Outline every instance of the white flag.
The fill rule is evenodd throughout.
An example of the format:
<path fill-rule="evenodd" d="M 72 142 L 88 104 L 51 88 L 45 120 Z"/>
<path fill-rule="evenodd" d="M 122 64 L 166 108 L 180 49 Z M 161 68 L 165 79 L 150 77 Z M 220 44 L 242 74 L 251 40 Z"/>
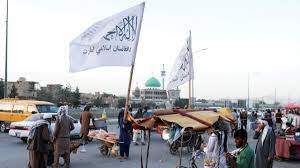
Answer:
<path fill-rule="evenodd" d="M 94 24 L 81 34 L 75 39 L 70 43 L 70 72 L 74 72 L 81 71 L 94 68 L 101 66 L 129 66 L 134 64 L 135 60 L 139 37 L 145 2 L 133 7 L 107 18 L 98 22 Z"/>
<path fill-rule="evenodd" d="M 187 39 L 186 38 L 185 44 L 181 50 L 178 56 L 175 61 L 175 63 L 173 66 L 170 76 L 170 80 L 167 87 L 168 90 L 179 86 L 194 78 L 193 60 L 191 44 L 191 33 Z"/>

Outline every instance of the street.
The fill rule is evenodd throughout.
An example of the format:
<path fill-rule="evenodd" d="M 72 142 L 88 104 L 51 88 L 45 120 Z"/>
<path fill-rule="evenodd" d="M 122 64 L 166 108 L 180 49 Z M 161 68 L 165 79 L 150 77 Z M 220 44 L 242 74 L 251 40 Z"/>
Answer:
<path fill-rule="evenodd" d="M 94 140 L 94 141 L 87 145 L 86 144 L 87 153 L 83 153 L 71 154 L 71 164 L 72 168 L 93 168 L 97 167 L 110 168 L 140 168 L 141 146 L 131 145 L 130 154 L 130 159 L 122 162 L 111 156 L 107 157 L 100 154 L 98 148 L 98 142 Z M 27 161 L 28 157 L 28 153 L 26 149 L 26 144 L 24 144 L 17 138 L 11 137 L 7 134 L 1 133 L 0 136 L 0 162 L 1 168 L 25 168 Z M 166 143 L 160 139 L 160 137 L 153 131 L 150 148 L 150 153 L 148 167 L 151 168 L 174 168 L 178 163 L 179 155 L 172 155 L 169 153 L 169 149 Z M 298 161 L 284 161 L 280 162 L 276 161 L 274 163 L 274 168 L 299 168 L 300 162 Z M 184 166 L 188 166 L 189 155 L 185 153 L 182 160 Z M 235 149 L 233 138 L 229 138 L 229 150 Z M 252 148 L 254 149 L 256 140 L 255 142 L 249 135 L 248 140 Z M 110 126 L 108 130 L 118 132 L 116 126 Z M 148 146 L 143 146 L 143 158 L 146 159 L 146 147 Z M 203 167 L 201 163 L 201 159 L 197 159 L 197 167 Z"/>

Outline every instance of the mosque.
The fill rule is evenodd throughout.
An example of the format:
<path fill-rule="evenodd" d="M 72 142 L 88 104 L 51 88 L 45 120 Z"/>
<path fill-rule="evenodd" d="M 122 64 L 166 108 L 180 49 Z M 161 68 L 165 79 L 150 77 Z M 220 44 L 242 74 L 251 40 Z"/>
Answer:
<path fill-rule="evenodd" d="M 141 89 L 138 87 L 135 88 L 132 93 L 132 101 L 137 102 L 141 102 L 142 100 L 149 101 L 153 102 L 157 104 L 165 103 L 167 101 L 171 99 L 178 99 L 180 94 L 180 91 L 177 89 L 168 91 L 164 89 L 164 85 L 162 88 L 160 83 L 159 80 L 154 77 L 150 77 L 145 83 L 144 88 Z"/>

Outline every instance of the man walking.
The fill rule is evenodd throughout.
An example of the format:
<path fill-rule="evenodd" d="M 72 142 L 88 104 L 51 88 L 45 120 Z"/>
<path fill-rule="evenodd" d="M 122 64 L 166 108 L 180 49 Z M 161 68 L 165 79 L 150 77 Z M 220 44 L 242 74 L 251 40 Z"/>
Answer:
<path fill-rule="evenodd" d="M 276 141 L 274 132 L 266 120 L 259 120 L 259 125 L 255 132 L 255 134 L 254 138 L 257 139 L 258 139 L 256 147 L 256 159 L 255 164 L 256 168 L 272 168 L 274 156 L 275 154 L 275 141 Z"/>
<path fill-rule="evenodd" d="M 61 106 L 58 111 L 58 114 L 57 119 L 55 125 L 53 136 L 54 148 L 55 152 L 54 153 L 54 168 L 58 168 L 59 166 L 59 160 L 60 156 L 63 156 L 65 163 L 65 167 L 68 168 L 70 167 L 70 133 L 74 128 L 74 126 L 72 120 L 68 117 L 67 112 L 68 114 L 68 107 L 66 106 Z"/>
<path fill-rule="evenodd" d="M 90 111 L 91 107 L 92 106 L 86 105 L 88 106 L 85 106 L 84 110 L 81 115 L 80 118 L 81 127 L 80 132 L 81 137 L 82 135 L 82 140 L 85 145 L 87 142 L 88 136 L 87 136 L 89 132 L 90 125 L 90 121 L 91 119 L 93 123 L 95 126 L 94 122 L 95 124 L 94 118 Z"/>

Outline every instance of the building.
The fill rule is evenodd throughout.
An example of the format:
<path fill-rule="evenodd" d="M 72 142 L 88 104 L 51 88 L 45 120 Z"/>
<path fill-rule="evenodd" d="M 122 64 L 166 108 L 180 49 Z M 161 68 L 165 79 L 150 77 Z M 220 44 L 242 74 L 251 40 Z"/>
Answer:
<path fill-rule="evenodd" d="M 107 107 L 116 107 L 117 105 L 117 99 L 116 101 L 117 97 L 115 95 L 111 94 L 103 93 L 101 96 L 101 98 L 103 102 L 103 104 Z"/>
<path fill-rule="evenodd" d="M 80 93 L 80 100 L 82 104 L 84 104 L 91 103 L 93 100 L 97 98 L 96 96 L 95 98 L 95 95 L 91 93 Z"/>
<path fill-rule="evenodd" d="M 133 92 L 132 93 L 132 97 L 133 95 L 132 99 L 140 99 L 141 95 L 141 92 L 138 86 L 137 86 Z"/>
<path fill-rule="evenodd" d="M 180 91 L 177 87 L 177 89 L 174 89 L 168 90 L 168 98 L 171 100 L 178 100 L 180 97 Z"/>
<path fill-rule="evenodd" d="M 161 85 L 159 81 L 154 77 L 152 77 L 146 81 L 145 86 L 146 88 L 141 90 L 141 91 L 140 95 L 142 99 L 155 102 L 162 102 L 167 100 L 167 94 L 166 90 L 160 89 Z"/>
<path fill-rule="evenodd" d="M 7 83 L 8 95 L 10 94 L 13 86 L 14 85 L 17 90 L 18 96 L 18 97 L 23 98 L 29 99 L 32 98 L 36 98 L 37 96 L 37 91 L 36 86 L 38 83 L 39 82 L 30 81 L 26 81 L 26 78 L 22 77 L 21 77 L 15 82 L 9 82 Z"/>
<path fill-rule="evenodd" d="M 47 84 L 46 87 L 41 87 L 41 91 L 42 90 L 46 92 L 51 94 L 52 95 L 54 96 L 52 97 L 56 97 L 59 91 L 62 90 L 63 85 L 59 84 Z"/>
<path fill-rule="evenodd" d="M 163 89 L 161 89 L 161 85 L 159 81 L 154 77 L 150 77 L 145 83 L 145 88 L 141 89 L 138 87 L 135 88 L 132 92 L 132 97 L 131 101 L 136 103 L 140 103 L 143 101 L 149 102 L 153 102 L 157 104 L 163 103 L 168 100 L 167 91 Z"/>

